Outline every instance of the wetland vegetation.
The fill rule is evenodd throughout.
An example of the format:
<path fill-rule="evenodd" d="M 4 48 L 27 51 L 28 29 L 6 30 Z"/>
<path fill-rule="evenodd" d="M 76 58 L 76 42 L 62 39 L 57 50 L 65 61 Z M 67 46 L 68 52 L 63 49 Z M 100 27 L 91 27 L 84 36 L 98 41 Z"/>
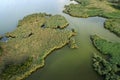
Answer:
<path fill-rule="evenodd" d="M 18 24 L 17 29 L 12 32 L 10 32 L 6 33 L 6 36 L 9 40 L 6 42 L 0 42 L 0 52 L 1 54 L 0 59 L 2 64 L 0 64 L 0 79 L 3 80 L 19 80 L 25 78 L 38 68 L 44 66 L 44 59 L 48 54 L 54 50 L 62 47 L 69 43 L 70 38 L 73 36 L 74 32 L 70 30 L 63 29 L 59 29 L 59 28 L 63 28 L 67 26 L 68 24 L 68 23 L 64 17 L 59 15 L 54 15 L 54 16 L 44 13 L 37 13 L 39 14 L 35 14 L 29 15 L 20 20 Z M 55 24 L 52 22 L 56 22 L 57 19 L 57 23 Z M 44 28 L 41 26 L 45 25 L 45 27 Z M 50 22 L 47 21 L 50 20 Z"/>
<path fill-rule="evenodd" d="M 72 28 L 71 30 L 66 28 L 69 24 L 65 18 L 66 17 L 64 17 L 60 15 L 54 15 L 43 13 L 35 13 L 37 14 L 33 14 L 26 16 L 21 20 L 19 20 L 17 27 L 14 31 L 6 33 L 5 36 L 9 39 L 6 41 L 0 41 L 0 80 L 19 80 L 23 79 L 39 68 L 42 68 L 44 65 L 44 60 L 46 57 L 48 55 L 53 51 L 62 47 L 68 44 L 69 48 L 75 48 L 79 49 L 78 44 L 77 46 L 75 39 L 72 37 L 76 35 L 76 31 Z M 80 18 L 84 18 L 93 17 L 97 16 L 106 18 L 106 20 L 104 23 L 104 28 L 105 28 L 114 33 L 120 37 L 120 13 L 119 0 L 108 0 L 110 1 L 104 0 L 70 0 L 77 2 L 76 4 L 72 3 L 68 5 L 65 5 L 65 10 L 63 10 L 63 12 L 70 15 L 71 16 Z M 120 80 L 120 43 L 118 42 L 114 42 L 110 41 L 98 36 L 99 35 L 94 35 L 90 36 L 90 33 L 89 35 L 94 46 L 101 54 L 94 53 L 93 57 L 91 58 L 92 60 L 92 64 L 93 68 L 99 75 L 103 76 L 104 80 Z M 85 46 L 85 50 L 90 47 L 87 46 L 89 45 Z M 0 40 L 4 37 L 0 36 Z M 79 44 L 82 46 L 80 48 L 84 46 L 84 45 Z M 81 63 L 80 66 L 82 66 Z M 80 59 L 75 59 L 78 60 Z M 69 63 L 72 64 L 74 63 Z"/>
<path fill-rule="evenodd" d="M 89 17 L 96 16 L 107 18 L 107 19 L 104 24 L 104 28 L 108 29 L 109 30 L 114 33 L 120 37 L 120 9 L 119 5 L 120 0 L 109 0 L 111 1 L 103 0 L 73 0 L 79 3 L 75 4 L 73 4 L 67 5 L 65 6 L 65 10 L 63 12 L 68 14 L 74 17 L 81 17 L 85 18 Z M 96 72 L 104 77 L 105 80 L 120 80 L 120 49 L 120 43 L 116 42 L 111 42 L 104 39 L 103 39 L 97 35 L 93 35 L 90 37 L 94 46 L 98 51 L 102 53 L 101 56 L 99 53 L 99 55 L 95 53 L 92 60 L 93 60 L 93 67 Z"/>
<path fill-rule="evenodd" d="M 120 37 L 120 19 L 110 19 L 106 20 L 106 21 L 104 25 L 106 25 L 104 27 L 112 32 L 113 32 Z"/>
<path fill-rule="evenodd" d="M 112 7 L 110 3 L 106 0 L 73 0 L 79 3 L 78 4 L 74 4 L 72 3 L 69 5 L 65 5 L 65 10 L 63 12 L 75 17 L 81 17 L 85 18 L 89 17 L 98 16 L 108 18 L 120 18 L 120 11 Z"/>
<path fill-rule="evenodd" d="M 96 35 L 92 35 L 94 36 L 91 36 L 91 41 L 92 39 L 93 44 L 96 48 L 98 50 L 102 53 L 103 56 L 97 55 L 99 54 L 94 54 L 93 59 L 93 66 L 95 71 L 96 71 L 101 75 L 105 77 L 105 80 L 119 80 L 120 78 L 119 71 L 120 73 L 120 43 L 107 41 L 108 40 L 103 39 L 100 37 Z M 105 57 L 106 55 L 106 59 Z"/>
<path fill-rule="evenodd" d="M 2 39 L 2 36 L 0 36 L 0 39 Z"/>

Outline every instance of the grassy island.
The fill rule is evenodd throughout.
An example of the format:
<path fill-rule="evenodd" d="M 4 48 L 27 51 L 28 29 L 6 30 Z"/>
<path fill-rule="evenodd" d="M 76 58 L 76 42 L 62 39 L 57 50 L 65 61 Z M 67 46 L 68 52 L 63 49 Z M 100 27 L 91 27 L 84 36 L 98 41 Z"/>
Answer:
<path fill-rule="evenodd" d="M 93 61 L 93 66 L 95 71 L 96 71 L 101 75 L 105 77 L 105 80 L 120 80 L 120 74 L 119 76 L 120 68 L 120 43 L 111 42 L 101 38 L 102 37 L 96 36 L 98 35 L 94 35 L 90 37 L 92 38 L 91 39 L 93 43 L 93 44 L 96 48 L 97 49 L 101 52 L 103 56 L 101 57 L 100 55 L 96 54 L 94 54 Z"/>
<path fill-rule="evenodd" d="M 18 24 L 17 29 L 12 32 L 10 32 L 6 33 L 6 37 L 7 37 L 10 39 L 6 42 L 0 42 L 0 80 L 20 80 L 26 77 L 31 74 L 35 70 L 44 66 L 44 60 L 47 55 L 54 50 L 58 49 L 64 46 L 69 43 L 70 38 L 73 36 L 74 32 L 70 30 L 62 29 L 66 27 L 67 27 L 68 23 L 64 17 L 59 15 L 51 15 L 43 13 L 38 13 L 40 14 L 35 14 L 29 15 L 20 20 Z"/>
<path fill-rule="evenodd" d="M 48 27 L 53 28 L 62 28 L 60 29 L 67 27 L 68 23 L 64 17 L 60 15 L 54 15 L 56 16 L 52 16 L 48 19 L 47 19 L 46 23 L 46 27 L 47 27 L 50 28 Z"/>
<path fill-rule="evenodd" d="M 112 33 L 113 31 L 116 35 L 120 36 L 120 11 L 119 4 L 117 5 L 116 6 L 114 2 L 113 4 L 110 0 L 73 0 L 75 1 L 79 4 L 74 4 L 72 3 L 68 5 L 65 6 L 65 10 L 63 12 L 72 16 L 77 17 L 82 17 L 84 18 L 97 16 L 106 18 L 109 19 L 105 21 L 105 28 L 111 31 Z"/>
<path fill-rule="evenodd" d="M 114 33 L 120 37 L 120 9 L 119 4 L 116 5 L 115 3 L 109 2 L 111 0 L 107 1 L 109 0 L 72 0 L 77 2 L 77 4 L 75 4 L 71 3 L 71 4 L 65 6 L 65 10 L 63 12 L 70 15 L 71 16 L 76 17 L 80 17 L 84 18 L 97 16 L 107 18 L 107 19 L 104 24 L 104 27 Z M 104 77 L 105 80 L 120 80 L 120 43 L 115 43 L 114 41 L 114 43 L 101 38 L 102 37 L 96 36 L 98 35 L 95 35 L 91 36 L 91 38 L 92 42 L 96 49 L 102 53 L 101 55 L 95 54 L 94 53 L 93 60 L 93 64 L 94 70 Z"/>
<path fill-rule="evenodd" d="M 120 11 L 116 9 L 111 6 L 111 2 L 110 4 L 107 0 L 73 0 L 75 1 L 79 4 L 75 4 L 71 3 L 70 5 L 66 5 L 65 8 L 65 10 L 63 12 L 75 17 L 84 17 L 82 18 L 97 16 L 108 18 L 120 18 Z"/>

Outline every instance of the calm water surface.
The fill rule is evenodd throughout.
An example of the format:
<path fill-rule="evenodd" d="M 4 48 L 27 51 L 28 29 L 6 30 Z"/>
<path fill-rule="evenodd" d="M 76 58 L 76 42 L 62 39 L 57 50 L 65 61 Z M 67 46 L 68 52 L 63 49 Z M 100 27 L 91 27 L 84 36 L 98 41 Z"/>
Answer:
<path fill-rule="evenodd" d="M 75 37 L 77 44 L 80 47 L 77 49 L 71 49 L 66 46 L 63 48 L 59 50 L 52 52 L 46 59 L 44 68 L 40 69 L 39 69 L 27 78 L 25 79 L 28 80 L 101 80 L 103 79 L 99 76 L 93 71 L 91 57 L 94 52 L 99 53 L 93 46 L 91 43 L 90 39 L 90 35 L 97 34 L 102 37 L 108 40 L 115 42 L 115 41 L 120 42 L 120 40 L 118 37 L 107 30 L 103 28 L 103 24 L 106 19 L 98 17 L 84 18 L 78 18 L 72 17 L 66 14 L 62 13 L 63 8 L 64 10 L 64 5 L 70 3 L 69 0 L 3 0 L 1 1 L 0 2 L 0 34 L 3 34 L 9 31 L 13 31 L 15 29 L 18 22 L 18 20 L 22 19 L 26 15 L 38 12 L 44 12 L 54 14 L 60 14 L 66 17 L 66 18 L 70 24 L 68 28 L 68 29 L 73 28 L 78 32 L 77 36 Z"/>

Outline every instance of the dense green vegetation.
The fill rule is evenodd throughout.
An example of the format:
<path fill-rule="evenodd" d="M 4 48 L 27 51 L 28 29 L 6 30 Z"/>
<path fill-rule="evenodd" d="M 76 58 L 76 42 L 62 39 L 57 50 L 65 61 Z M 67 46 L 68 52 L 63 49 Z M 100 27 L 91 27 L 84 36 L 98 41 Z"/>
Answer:
<path fill-rule="evenodd" d="M 29 75 L 38 68 L 42 67 L 44 64 L 44 59 L 50 52 L 54 50 L 62 47 L 69 43 L 70 38 L 74 35 L 74 32 L 70 30 L 63 29 L 59 29 L 60 28 L 66 27 L 68 24 L 68 23 L 65 18 L 59 15 L 56 15 L 54 16 L 43 13 L 38 13 L 40 14 L 35 14 L 29 15 L 23 18 L 24 19 L 19 21 L 17 29 L 12 32 L 6 33 L 6 37 L 7 37 L 10 39 L 6 42 L 0 42 L 0 49 L 1 53 L 0 60 L 0 80 L 20 80 L 24 78 Z M 54 25 L 53 21 L 54 22 L 56 22 L 56 19 L 58 19 L 56 24 Z M 47 21 L 50 20 L 50 22 Z M 56 28 L 58 28 L 57 29 L 53 29 Z"/>
<path fill-rule="evenodd" d="M 96 54 L 94 54 L 93 60 L 93 64 L 94 70 L 96 70 L 99 74 L 104 76 L 105 78 L 105 80 L 120 80 L 120 74 L 119 76 L 120 66 L 120 43 L 114 43 L 101 38 L 99 36 L 95 35 L 93 35 L 92 37 L 91 35 L 91 39 L 93 43 L 93 44 L 102 54 L 103 55 L 107 56 L 108 57 L 104 58 Z"/>
<path fill-rule="evenodd" d="M 62 11 L 72 16 L 79 17 L 87 17 L 96 16 L 100 16 L 110 18 L 120 18 L 120 14 L 119 16 L 120 11 L 117 10 L 113 8 L 110 4 L 111 3 L 109 3 L 105 0 L 73 0 L 79 3 L 77 4 L 73 4 L 73 3 L 69 5 L 67 5 L 66 4 L 65 9 L 66 10 Z M 116 13 L 118 14 L 115 14 Z"/>
<path fill-rule="evenodd" d="M 109 19 L 111 20 L 107 20 L 105 23 L 105 28 L 110 30 L 111 31 L 115 33 L 119 36 L 120 34 L 119 30 L 120 32 L 119 26 L 120 26 L 119 22 L 120 24 L 120 10 L 116 10 L 119 8 L 116 9 L 113 5 L 119 4 L 119 0 L 110 0 L 109 2 L 106 0 L 73 0 L 79 3 L 77 4 L 73 4 L 67 5 L 65 6 L 65 10 L 63 12 L 68 14 L 72 16 L 79 17 L 84 17 L 84 18 L 88 17 L 97 16 L 104 17 Z M 108 3 L 111 2 L 113 3 Z"/>
<path fill-rule="evenodd" d="M 120 4 L 120 0 L 107 0 L 113 3 L 115 3 L 118 4 L 116 3 Z"/>
<path fill-rule="evenodd" d="M 120 57 L 119 59 L 120 55 L 120 43 L 113 43 L 106 40 L 102 39 L 99 37 L 95 35 L 91 37 L 91 38 L 93 42 L 93 43 L 98 50 L 102 53 L 110 56 L 111 57 L 110 60 L 113 64 L 114 63 L 120 64 L 120 59 L 119 61 Z"/>
<path fill-rule="evenodd" d="M 109 30 L 113 32 L 120 37 L 120 5 L 119 7 L 120 3 L 120 0 L 73 0 L 79 3 L 77 4 L 72 4 L 74 3 L 65 6 L 65 10 L 63 12 L 72 16 L 77 17 L 81 17 L 85 18 L 89 17 L 98 16 L 102 17 L 107 18 L 107 19 L 104 24 L 104 27 Z M 105 80 L 120 80 L 120 43 L 114 43 L 101 38 L 96 35 L 92 36 L 91 35 L 91 39 L 93 43 L 93 44 L 96 48 L 97 49 L 102 53 L 102 58 L 100 55 L 94 54 L 93 59 L 93 64 L 94 70 L 98 72 L 100 75 L 104 76 Z"/>
<path fill-rule="evenodd" d="M 28 69 L 29 71 L 29 68 L 32 64 L 32 60 L 34 59 L 31 58 L 26 58 L 24 61 L 18 64 L 12 63 L 8 62 L 10 63 L 5 64 L 5 69 L 4 67 L 5 71 L 4 69 L 2 73 L 0 76 L 2 79 L 7 80 L 8 80 L 12 77 L 14 76 L 12 75 L 15 75 L 23 73 L 27 71 Z"/>
<path fill-rule="evenodd" d="M 120 37 L 120 19 L 108 19 L 107 21 L 106 19 L 105 26 L 103 26 L 107 29 L 108 29 L 113 32 Z"/>
<path fill-rule="evenodd" d="M 57 15 L 53 16 L 48 19 L 47 18 L 46 25 L 45 25 L 48 29 L 49 27 L 52 28 L 65 28 L 68 24 L 68 23 L 64 17 L 60 15 Z"/>

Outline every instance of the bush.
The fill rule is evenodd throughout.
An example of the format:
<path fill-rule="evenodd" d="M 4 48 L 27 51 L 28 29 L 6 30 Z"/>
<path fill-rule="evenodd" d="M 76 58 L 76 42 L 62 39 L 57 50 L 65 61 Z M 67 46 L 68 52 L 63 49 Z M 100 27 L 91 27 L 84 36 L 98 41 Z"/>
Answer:
<path fill-rule="evenodd" d="M 109 58 L 104 58 L 96 54 L 94 54 L 93 59 L 93 66 L 94 70 L 98 72 L 98 74 L 103 75 L 105 78 L 105 80 L 118 80 L 120 79 L 120 75 L 116 74 L 120 71 L 119 67 L 120 69 L 120 67 L 116 65 L 120 65 L 120 43 L 113 43 L 103 39 L 96 35 L 92 35 L 94 36 L 91 36 L 91 40 L 92 40 L 94 46 L 101 52 L 103 56 L 105 55 Z"/>

